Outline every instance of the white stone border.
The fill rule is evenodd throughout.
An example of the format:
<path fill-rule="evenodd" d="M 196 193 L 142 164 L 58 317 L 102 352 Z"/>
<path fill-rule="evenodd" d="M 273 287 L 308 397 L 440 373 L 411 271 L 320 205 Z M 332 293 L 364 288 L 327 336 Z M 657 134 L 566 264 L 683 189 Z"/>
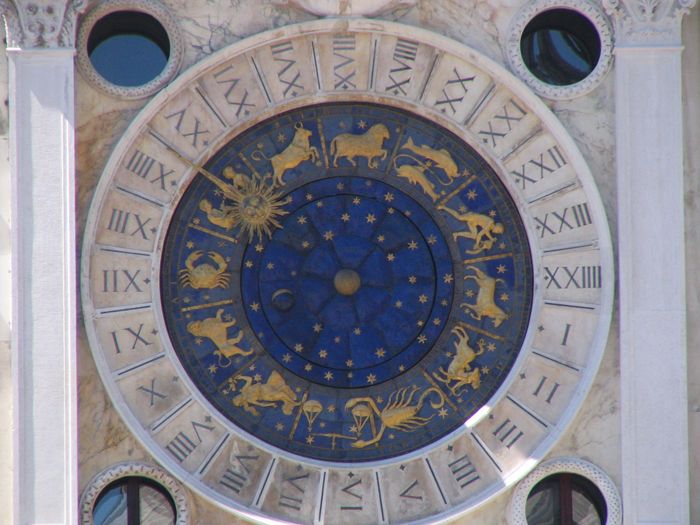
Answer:
<path fill-rule="evenodd" d="M 166 489 L 172 498 L 175 505 L 176 515 L 175 525 L 187 525 L 189 521 L 187 495 L 178 481 L 162 469 L 156 466 L 133 462 L 126 462 L 112 465 L 95 476 L 86 487 L 80 500 L 81 525 L 93 525 L 92 519 L 94 506 L 99 496 L 108 485 L 118 479 L 134 476 L 146 478 L 155 481 Z"/>
<path fill-rule="evenodd" d="M 609 476 L 601 469 L 595 465 L 582 459 L 571 457 L 561 457 L 549 460 L 536 468 L 522 481 L 518 485 L 513 494 L 507 510 L 506 517 L 508 525 L 527 525 L 526 514 L 526 505 L 528 496 L 535 485 L 546 477 L 560 473 L 570 473 L 579 475 L 594 483 L 603 495 L 607 509 L 607 517 L 605 525 L 622 525 L 622 508 L 620 496 L 616 486 Z"/>
<path fill-rule="evenodd" d="M 598 86 L 611 66 L 613 53 L 613 35 L 610 23 L 602 10 L 595 5 L 585 0 L 538 0 L 526 3 L 518 12 L 512 20 L 506 45 L 506 55 L 510 66 L 514 73 L 539 95 L 550 99 L 563 100 L 575 98 L 587 94 Z M 599 36 L 601 48 L 598 63 L 591 73 L 581 81 L 567 86 L 556 86 L 542 81 L 535 76 L 524 63 L 521 52 L 521 39 L 525 28 L 530 21 L 539 14 L 554 9 L 567 9 L 575 11 L 588 19 L 595 28 Z"/>
<path fill-rule="evenodd" d="M 82 75 L 95 87 L 115 97 L 129 100 L 144 98 L 156 93 L 167 84 L 179 71 L 182 63 L 184 52 L 184 45 L 181 30 L 176 20 L 170 11 L 156 0 L 109 0 L 92 9 L 82 21 L 79 31 L 77 45 L 77 62 Z M 97 22 L 104 17 L 117 11 L 135 11 L 149 15 L 161 23 L 168 36 L 170 48 L 168 60 L 160 74 L 150 81 L 143 85 L 130 87 L 116 85 L 107 80 L 95 70 L 88 54 L 87 45 L 90 33 Z"/>

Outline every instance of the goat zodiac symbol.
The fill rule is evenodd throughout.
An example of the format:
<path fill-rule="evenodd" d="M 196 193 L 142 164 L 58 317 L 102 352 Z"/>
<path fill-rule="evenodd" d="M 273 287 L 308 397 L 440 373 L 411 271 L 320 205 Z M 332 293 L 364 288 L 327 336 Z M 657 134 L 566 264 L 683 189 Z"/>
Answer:
<path fill-rule="evenodd" d="M 488 317 L 492 319 L 495 328 L 499 327 L 503 322 L 509 318 L 508 314 L 495 304 L 495 290 L 497 282 L 504 282 L 503 279 L 490 277 L 485 272 L 474 266 L 469 265 L 466 269 L 474 271 L 474 274 L 468 274 L 464 276 L 465 280 L 470 279 L 475 280 L 479 288 L 476 299 L 476 303 L 472 304 L 464 302 L 459 305 L 464 309 L 465 313 L 469 313 L 475 320 L 480 320 L 484 317 Z"/>

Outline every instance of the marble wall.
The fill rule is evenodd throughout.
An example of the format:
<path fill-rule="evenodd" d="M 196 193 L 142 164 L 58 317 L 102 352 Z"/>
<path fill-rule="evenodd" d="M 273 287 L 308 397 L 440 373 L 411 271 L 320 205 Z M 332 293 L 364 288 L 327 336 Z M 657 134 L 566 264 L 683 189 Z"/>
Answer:
<path fill-rule="evenodd" d="M 298 10 L 275 6 L 268 0 L 164 0 L 181 24 L 185 41 L 183 70 L 219 49 L 261 31 L 315 18 Z M 578 456 L 599 466 L 607 472 L 619 487 L 621 482 L 620 443 L 618 330 L 614 318 L 606 351 L 596 380 L 578 415 L 549 456 Z M 97 374 L 81 322 L 79 343 L 80 469 L 79 483 L 81 491 L 93 476 L 113 463 L 128 460 L 149 460 L 148 454 L 131 434 L 113 408 Z M 504 49 L 512 17 L 524 0 L 421 0 L 416 7 L 398 11 L 385 18 L 432 30 L 470 46 L 506 67 Z M 137 113 L 149 100 L 120 101 L 97 90 L 78 75 L 77 84 L 77 121 L 78 229 L 81 237 L 95 185 L 115 144 Z M 615 212 L 613 71 L 589 94 L 570 101 L 545 101 L 566 127 L 589 164 L 603 199 L 612 233 L 615 238 Z M 688 229 L 689 319 L 699 315 L 698 291 L 696 265 L 700 255 L 700 231 Z M 507 491 L 469 515 L 470 525 L 505 523 L 505 511 L 510 495 Z M 700 208 L 695 198 L 700 194 L 700 183 L 691 176 L 700 167 L 700 150 L 689 146 L 688 173 L 688 224 L 692 225 Z M 193 523 L 221 524 L 232 523 L 231 517 L 203 499 L 192 494 Z M 690 421 L 695 435 L 700 431 L 700 382 L 691 377 L 691 407 L 698 407 Z M 688 53 L 694 60 L 685 83 L 697 92 L 700 81 L 700 53 Z M 689 35 L 698 35 L 698 17 L 696 12 L 686 23 Z M 697 144 L 700 127 L 696 124 L 686 138 L 688 145 Z M 689 330 L 690 349 L 700 341 L 700 327 Z M 700 482 L 700 465 L 696 457 L 693 482 L 696 493 Z M 3 355 L 2 309 L 0 309 L 0 359 Z M 698 107 L 694 107 L 689 118 L 699 123 Z M 0 200 L 0 247 L 3 233 L 2 204 Z M 699 358 L 691 359 L 691 370 L 698 370 Z M 696 502 L 693 515 L 700 515 L 700 502 Z M 0 251 L 0 280 L 3 265 Z M 6 384 L 0 375 L 0 385 Z"/>

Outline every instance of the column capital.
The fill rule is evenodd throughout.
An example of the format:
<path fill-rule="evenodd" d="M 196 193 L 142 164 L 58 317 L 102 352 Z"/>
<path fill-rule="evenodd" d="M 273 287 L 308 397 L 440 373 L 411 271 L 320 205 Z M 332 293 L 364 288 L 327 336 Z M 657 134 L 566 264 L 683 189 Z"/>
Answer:
<path fill-rule="evenodd" d="M 681 46 L 681 22 L 684 15 L 688 13 L 695 4 L 697 0 L 603 0 L 602 4 L 607 13 L 614 19 L 616 31 L 616 43 L 618 47 L 648 47 Z"/>
<path fill-rule="evenodd" d="M 5 22 L 8 48 L 72 48 L 75 44 L 75 28 L 78 15 L 86 9 L 89 0 L 0 0 L 0 10 Z"/>

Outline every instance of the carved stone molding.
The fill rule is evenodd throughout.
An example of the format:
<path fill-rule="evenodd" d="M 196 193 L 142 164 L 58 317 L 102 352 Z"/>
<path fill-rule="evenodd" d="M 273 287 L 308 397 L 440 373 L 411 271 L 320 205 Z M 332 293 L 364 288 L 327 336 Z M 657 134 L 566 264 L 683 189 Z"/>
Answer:
<path fill-rule="evenodd" d="M 358 16 L 369 17 L 378 16 L 395 10 L 401 8 L 409 8 L 417 5 L 417 0 L 272 0 L 273 5 L 284 7 L 293 7 L 317 16 Z"/>
<path fill-rule="evenodd" d="M 616 32 L 616 45 L 621 46 L 676 46 L 681 44 L 681 23 L 683 15 L 687 14 L 695 4 L 697 0 L 603 0 L 602 4 L 607 13 L 615 20 Z"/>
<path fill-rule="evenodd" d="M 7 47 L 12 48 L 60 48 L 73 47 L 75 40 L 75 26 L 78 15 L 86 9 L 88 0 L 0 0 L 0 11 L 5 21 L 7 40 Z"/>

